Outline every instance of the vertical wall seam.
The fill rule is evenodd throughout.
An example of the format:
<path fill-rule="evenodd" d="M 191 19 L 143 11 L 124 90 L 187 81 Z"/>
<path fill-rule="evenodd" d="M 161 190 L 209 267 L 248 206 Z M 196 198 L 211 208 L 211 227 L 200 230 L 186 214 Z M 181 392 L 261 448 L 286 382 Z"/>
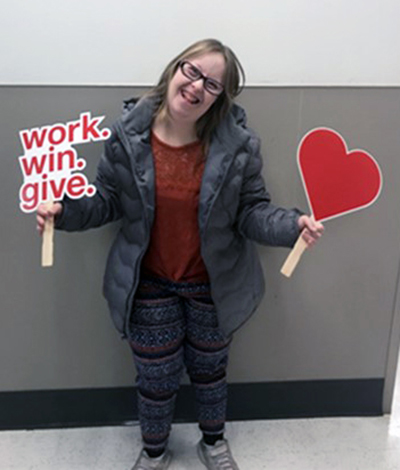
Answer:
<path fill-rule="evenodd" d="M 388 345 L 386 361 L 385 375 L 384 380 L 383 403 L 383 413 L 390 413 L 392 408 L 392 404 L 395 385 L 396 380 L 400 342 L 400 255 L 399 257 L 399 265 L 397 274 L 396 287 L 394 298 Z"/>

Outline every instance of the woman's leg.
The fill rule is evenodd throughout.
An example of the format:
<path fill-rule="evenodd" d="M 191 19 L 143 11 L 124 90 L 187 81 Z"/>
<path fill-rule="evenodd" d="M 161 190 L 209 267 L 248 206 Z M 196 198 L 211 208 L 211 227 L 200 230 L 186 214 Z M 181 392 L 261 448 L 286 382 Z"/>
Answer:
<path fill-rule="evenodd" d="M 185 310 L 187 323 L 187 334 L 185 346 L 185 363 L 192 382 L 195 388 L 199 425 L 203 433 L 203 439 L 198 443 L 197 448 L 199 458 L 208 469 L 219 470 L 239 470 L 238 466 L 233 457 L 227 440 L 223 437 L 226 417 L 227 395 L 226 370 L 228 361 L 228 352 L 230 340 L 225 337 L 219 329 L 216 311 L 212 302 L 208 303 L 203 300 L 199 301 L 192 298 L 187 301 Z"/>
<path fill-rule="evenodd" d="M 144 295 L 140 295 L 134 302 L 130 327 L 129 342 L 132 349 L 137 371 L 138 403 L 139 417 L 144 447 L 149 455 L 155 457 L 163 452 L 166 447 L 172 424 L 176 394 L 178 390 L 183 370 L 183 343 L 185 332 L 185 324 L 180 301 L 178 297 L 171 297 L 155 299 L 153 295 L 149 299 Z"/>
<path fill-rule="evenodd" d="M 222 439 L 226 420 L 227 394 L 226 372 L 230 340 L 225 337 L 219 329 L 216 311 L 213 303 L 202 299 L 191 299 L 185 299 L 185 313 L 187 324 L 187 333 L 185 345 L 185 364 L 192 383 L 195 389 L 198 418 L 200 428 L 203 433 L 205 442 L 213 445 L 217 439 Z"/>

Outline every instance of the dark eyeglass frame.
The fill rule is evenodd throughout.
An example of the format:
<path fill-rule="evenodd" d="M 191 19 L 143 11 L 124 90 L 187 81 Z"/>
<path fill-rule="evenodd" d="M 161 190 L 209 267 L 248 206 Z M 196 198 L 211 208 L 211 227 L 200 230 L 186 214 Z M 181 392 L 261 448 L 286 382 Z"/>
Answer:
<path fill-rule="evenodd" d="M 186 60 L 179 61 L 179 67 L 182 73 L 185 77 L 189 79 L 193 82 L 202 79 L 204 88 L 206 91 L 215 96 L 219 96 L 224 90 L 224 85 L 216 80 L 206 76 L 194 65 L 190 61 Z M 194 73 L 192 76 L 188 71 L 188 65 Z M 217 89 L 213 88 L 215 85 Z"/>

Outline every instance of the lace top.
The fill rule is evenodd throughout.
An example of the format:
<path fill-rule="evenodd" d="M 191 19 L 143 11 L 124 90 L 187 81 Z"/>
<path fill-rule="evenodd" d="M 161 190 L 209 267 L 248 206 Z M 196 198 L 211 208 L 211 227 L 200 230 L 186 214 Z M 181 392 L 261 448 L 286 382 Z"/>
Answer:
<path fill-rule="evenodd" d="M 181 281 L 202 282 L 208 281 L 208 275 L 200 253 L 200 239 L 198 221 L 198 206 L 201 181 L 204 169 L 204 160 L 201 142 L 197 141 L 180 147 L 167 145 L 152 132 L 151 143 L 154 161 L 156 190 L 155 199 L 155 220 L 152 228 L 150 244 L 142 262 L 142 268 L 144 272 L 177 282 Z"/>

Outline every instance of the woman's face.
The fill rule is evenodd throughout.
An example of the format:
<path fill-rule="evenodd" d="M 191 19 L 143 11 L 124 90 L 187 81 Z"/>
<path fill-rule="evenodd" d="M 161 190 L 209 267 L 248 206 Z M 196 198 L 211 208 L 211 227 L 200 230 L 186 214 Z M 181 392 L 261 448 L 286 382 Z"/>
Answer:
<path fill-rule="evenodd" d="M 204 88 L 204 80 L 200 78 L 196 81 L 192 81 L 183 74 L 179 66 L 169 85 L 167 95 L 167 103 L 170 116 L 175 120 L 183 120 L 194 124 L 212 105 L 218 97 L 212 94 Z M 194 66 L 206 77 L 223 84 L 225 69 L 225 60 L 222 54 L 214 52 L 212 53 L 206 53 L 189 59 L 190 64 Z"/>

